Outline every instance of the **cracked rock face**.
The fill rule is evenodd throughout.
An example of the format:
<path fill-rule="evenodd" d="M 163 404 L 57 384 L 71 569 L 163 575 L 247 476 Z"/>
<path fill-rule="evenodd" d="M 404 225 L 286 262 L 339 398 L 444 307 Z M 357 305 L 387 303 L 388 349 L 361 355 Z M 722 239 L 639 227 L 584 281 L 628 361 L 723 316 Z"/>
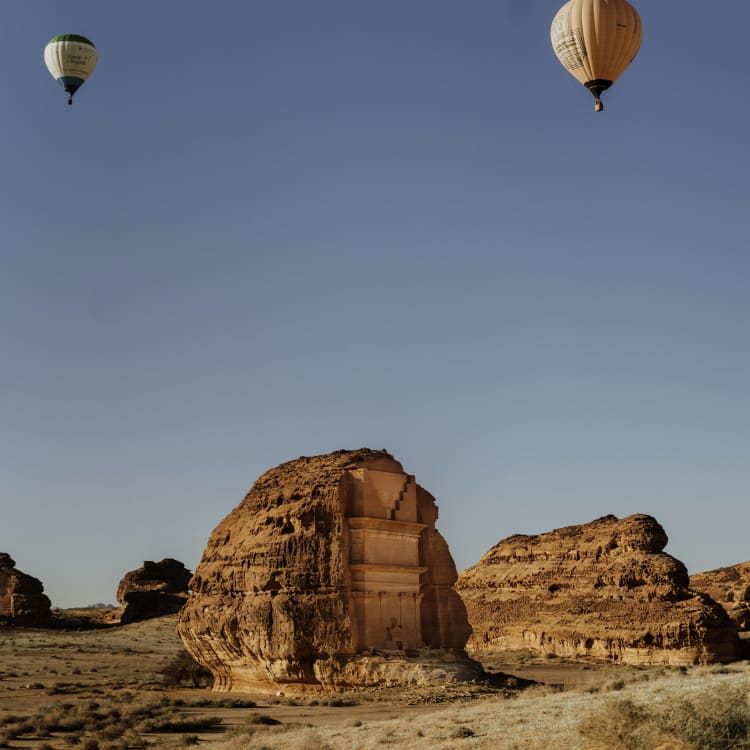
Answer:
<path fill-rule="evenodd" d="M 750 561 L 730 566 L 692 575 L 690 579 L 691 588 L 706 594 L 723 606 L 726 611 L 741 632 L 750 631 Z"/>
<path fill-rule="evenodd" d="M 465 602 L 473 630 L 469 651 L 523 649 L 569 657 L 590 656 L 634 664 L 688 664 L 732 661 L 740 656 L 738 632 L 721 607 L 708 596 L 691 590 L 687 570 L 681 562 L 663 552 L 668 537 L 656 520 L 644 514 L 621 519 L 611 516 L 533 536 L 514 535 L 496 544 L 476 565 L 461 573 L 456 587 Z"/>
<path fill-rule="evenodd" d="M 363 449 L 295 459 L 263 474 L 244 499 L 214 530 L 191 583 L 192 595 L 180 613 L 178 630 L 189 652 L 215 675 L 215 690 L 249 689 L 277 684 L 299 689 L 345 685 L 422 682 L 432 678 L 457 679 L 476 676 L 476 665 L 465 657 L 464 647 L 469 634 L 466 610 L 452 586 L 458 576 L 446 543 L 435 528 L 437 509 L 434 499 L 387 452 Z"/>
<path fill-rule="evenodd" d="M 39 626 L 47 624 L 50 618 L 51 602 L 43 592 L 43 585 L 39 580 L 16 569 L 14 560 L 6 553 L 0 553 L 0 620 L 6 620 L 18 625 Z"/>
<path fill-rule="evenodd" d="M 121 606 L 119 619 L 122 624 L 147 619 L 178 612 L 188 597 L 188 586 L 192 573 L 180 562 L 169 557 L 157 562 L 145 561 L 142 567 L 125 574 L 118 587 L 117 598 Z"/>

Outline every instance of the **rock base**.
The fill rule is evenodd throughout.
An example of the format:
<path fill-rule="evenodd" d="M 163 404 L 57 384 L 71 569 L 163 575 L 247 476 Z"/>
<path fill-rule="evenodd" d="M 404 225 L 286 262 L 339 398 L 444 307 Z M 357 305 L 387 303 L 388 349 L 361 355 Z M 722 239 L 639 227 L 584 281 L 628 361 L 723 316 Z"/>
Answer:
<path fill-rule="evenodd" d="M 480 678 L 483 673 L 482 665 L 465 655 L 440 651 L 426 650 L 416 655 L 395 651 L 391 652 L 381 651 L 349 657 L 338 656 L 327 660 L 318 660 L 314 667 L 316 680 L 308 682 L 290 682 L 259 678 L 257 670 L 238 667 L 216 677 L 213 690 L 217 692 L 250 692 L 274 690 L 288 694 L 316 693 L 342 689 L 402 686 L 411 685 L 416 686 L 439 685 L 472 681 Z"/>

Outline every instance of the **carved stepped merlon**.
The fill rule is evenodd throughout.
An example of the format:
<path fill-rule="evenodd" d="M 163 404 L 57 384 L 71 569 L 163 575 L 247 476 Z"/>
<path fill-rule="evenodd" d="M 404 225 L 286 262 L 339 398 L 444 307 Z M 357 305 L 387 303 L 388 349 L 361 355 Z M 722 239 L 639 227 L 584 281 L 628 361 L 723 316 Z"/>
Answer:
<path fill-rule="evenodd" d="M 390 519 L 393 520 L 404 520 L 403 519 L 400 513 L 402 503 L 411 502 L 416 503 L 416 492 L 415 477 L 412 475 L 406 475 L 406 480 L 401 491 L 395 501 L 394 507 L 390 510 Z M 407 495 L 410 492 L 414 495 L 407 500 Z"/>

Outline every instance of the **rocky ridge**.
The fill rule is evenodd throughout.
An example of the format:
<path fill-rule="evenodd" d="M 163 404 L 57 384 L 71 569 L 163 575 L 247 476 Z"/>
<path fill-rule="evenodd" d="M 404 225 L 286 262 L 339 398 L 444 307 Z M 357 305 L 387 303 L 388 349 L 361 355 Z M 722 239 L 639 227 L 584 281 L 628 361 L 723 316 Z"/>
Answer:
<path fill-rule="evenodd" d="M 719 568 L 715 570 L 695 574 L 690 577 L 690 584 L 691 588 L 706 594 L 723 606 L 726 611 L 741 632 L 750 631 L 750 561 L 731 566 Z"/>
<path fill-rule="evenodd" d="M 708 596 L 692 590 L 685 565 L 664 552 L 668 537 L 656 519 L 643 514 L 620 519 L 610 515 L 582 525 L 570 526 L 539 535 L 514 535 L 499 542 L 474 566 L 461 573 L 456 588 L 466 604 L 473 633 L 468 646 L 471 651 L 521 649 L 570 657 L 591 656 L 633 664 L 681 664 L 727 662 L 740 656 L 738 632 L 721 607 Z"/>
<path fill-rule="evenodd" d="M 6 553 L 0 553 L 0 620 L 5 620 L 17 625 L 40 626 L 45 625 L 50 621 L 51 603 L 49 599 L 43 592 L 43 584 L 37 579 L 16 569 L 14 560 Z"/>

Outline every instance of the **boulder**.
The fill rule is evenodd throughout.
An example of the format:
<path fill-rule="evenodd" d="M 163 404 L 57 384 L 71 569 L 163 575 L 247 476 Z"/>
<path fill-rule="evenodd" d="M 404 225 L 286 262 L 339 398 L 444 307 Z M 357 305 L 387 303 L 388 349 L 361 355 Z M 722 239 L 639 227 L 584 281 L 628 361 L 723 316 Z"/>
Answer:
<path fill-rule="evenodd" d="M 189 592 L 189 583 L 192 573 L 180 562 L 169 557 L 157 562 L 145 561 L 142 567 L 125 574 L 118 586 L 117 597 L 120 604 L 119 621 L 125 623 L 148 619 L 178 612 L 185 603 Z"/>
<path fill-rule="evenodd" d="M 479 652 L 506 649 L 523 649 L 569 657 L 591 656 L 631 664 L 688 664 L 732 661 L 740 656 L 739 635 L 723 609 L 708 596 L 690 589 L 687 571 L 682 562 L 663 552 L 668 538 L 660 524 L 648 515 L 635 515 L 621 519 L 609 515 L 589 523 L 562 528 L 542 535 L 513 535 L 492 547 L 476 565 L 461 573 L 456 587 L 466 604 L 473 633 L 468 649 Z"/>
<path fill-rule="evenodd" d="M 435 527 L 438 511 L 434 498 L 387 452 L 361 449 L 293 460 L 264 473 L 255 483 L 245 499 L 214 529 L 191 583 L 192 594 L 179 616 L 178 631 L 191 655 L 214 674 L 214 689 L 224 691 L 283 685 L 292 690 L 474 678 L 480 667 L 466 657 L 464 649 L 470 631 L 464 606 L 452 586 L 458 576 L 446 543 Z"/>
<path fill-rule="evenodd" d="M 43 592 L 43 584 L 39 580 L 16 569 L 14 560 L 6 553 L 0 553 L 0 619 L 19 625 L 34 626 L 43 626 L 49 623 L 51 610 L 51 602 Z"/>
<path fill-rule="evenodd" d="M 690 579 L 690 586 L 697 591 L 703 592 L 722 605 L 736 625 L 739 631 L 746 632 L 750 631 L 750 561 L 731 566 L 692 575 Z"/>

